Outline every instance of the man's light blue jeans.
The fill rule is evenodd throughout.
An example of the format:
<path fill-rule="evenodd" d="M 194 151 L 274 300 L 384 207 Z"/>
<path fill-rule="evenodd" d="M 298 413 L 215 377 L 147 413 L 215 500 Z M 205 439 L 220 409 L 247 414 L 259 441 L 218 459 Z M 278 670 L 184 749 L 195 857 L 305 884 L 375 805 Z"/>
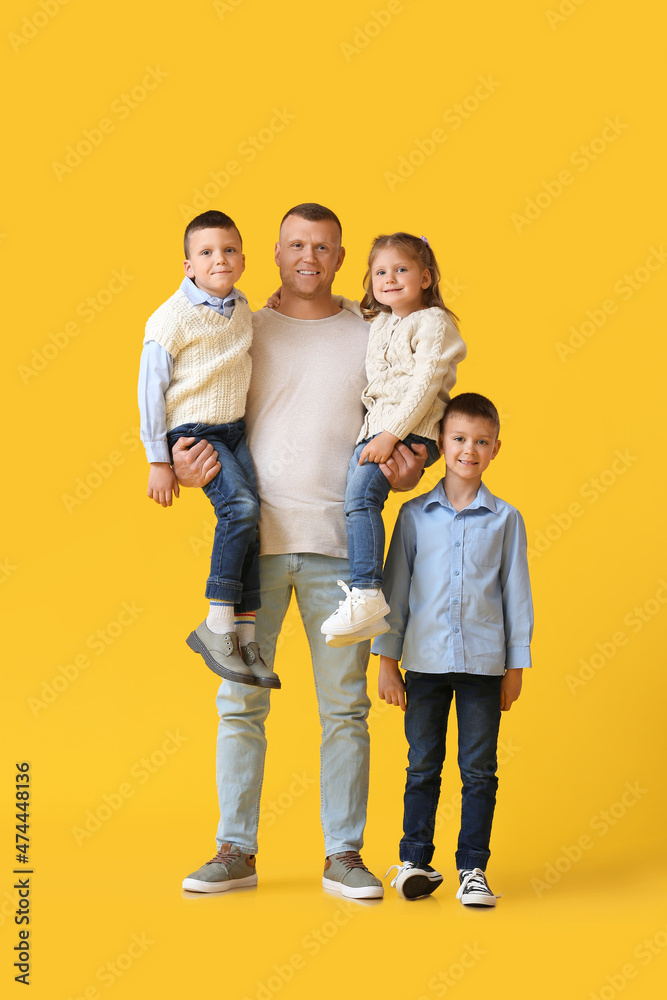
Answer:
<path fill-rule="evenodd" d="M 260 556 L 261 609 L 257 613 L 257 639 L 265 662 L 273 668 L 277 639 L 294 591 L 310 647 L 322 731 L 321 754 L 321 816 L 326 856 L 348 850 L 361 851 L 367 804 L 369 772 L 369 743 L 367 717 L 370 706 L 365 684 L 370 647 L 369 641 L 337 649 L 328 647 L 319 627 L 341 596 L 336 580 L 349 578 L 349 561 L 316 553 Z M 257 853 L 257 832 L 266 746 L 265 723 L 270 707 L 270 690 L 223 680 L 218 692 L 217 705 L 220 718 L 217 749 L 217 779 L 221 818 L 217 835 L 218 845 L 230 841 L 249 853 Z M 280 667 L 284 686 L 303 683 L 287 660 Z"/>

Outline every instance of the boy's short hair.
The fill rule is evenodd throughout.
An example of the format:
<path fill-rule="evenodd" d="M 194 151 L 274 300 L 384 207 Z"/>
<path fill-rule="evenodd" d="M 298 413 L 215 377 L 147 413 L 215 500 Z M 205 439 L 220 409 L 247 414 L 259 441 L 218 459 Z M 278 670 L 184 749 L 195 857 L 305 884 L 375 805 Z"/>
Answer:
<path fill-rule="evenodd" d="M 495 425 L 496 438 L 500 429 L 500 420 L 498 412 L 494 404 L 486 397 L 477 393 L 462 393 L 452 398 L 447 405 L 444 412 L 441 425 L 444 432 L 445 424 L 449 417 L 456 414 L 472 419 L 479 418 L 487 420 Z"/>
<path fill-rule="evenodd" d="M 334 222 L 339 228 L 341 240 L 342 240 L 342 227 L 339 219 L 333 211 L 317 203 L 302 203 L 290 209 L 283 217 L 280 224 L 280 229 L 287 218 L 293 215 L 308 221 L 321 221 L 328 220 Z"/>
<path fill-rule="evenodd" d="M 229 229 L 236 230 L 240 240 L 242 240 L 240 232 L 232 219 L 226 214 L 216 210 L 210 210 L 199 215 L 192 220 L 186 228 L 184 236 L 184 246 L 185 258 L 189 260 L 189 239 L 192 233 L 200 230 L 212 228 Z"/>

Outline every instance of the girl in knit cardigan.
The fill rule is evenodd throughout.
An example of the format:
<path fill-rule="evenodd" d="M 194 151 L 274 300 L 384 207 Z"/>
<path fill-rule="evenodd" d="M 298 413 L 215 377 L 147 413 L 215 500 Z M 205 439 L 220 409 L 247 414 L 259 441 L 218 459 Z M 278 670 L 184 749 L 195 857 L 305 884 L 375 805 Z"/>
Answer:
<path fill-rule="evenodd" d="M 397 442 L 426 445 L 428 466 L 439 458 L 439 425 L 456 378 L 457 364 L 466 357 L 466 347 L 460 335 L 456 316 L 445 307 L 439 288 L 440 271 L 427 239 L 400 232 L 378 237 L 372 244 L 364 282 L 365 294 L 360 306 L 363 317 L 371 322 L 366 360 L 367 385 L 362 396 L 367 413 L 348 472 L 345 509 L 351 576 L 350 586 L 338 580 L 346 598 L 320 628 L 330 646 L 348 645 L 388 631 L 384 616 L 390 611 L 382 591 L 385 538 L 382 510 L 391 487 L 380 467 L 389 458 Z"/>

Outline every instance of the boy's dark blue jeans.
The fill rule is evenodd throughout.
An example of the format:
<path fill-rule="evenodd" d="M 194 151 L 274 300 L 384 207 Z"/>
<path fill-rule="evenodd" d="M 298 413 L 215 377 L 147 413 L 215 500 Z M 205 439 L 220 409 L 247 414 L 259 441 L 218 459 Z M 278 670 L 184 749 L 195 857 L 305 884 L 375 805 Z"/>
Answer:
<path fill-rule="evenodd" d="M 344 507 L 350 565 L 351 585 L 360 589 L 374 589 L 382 587 L 385 538 L 382 510 L 391 489 L 389 482 L 378 464 L 370 462 L 359 465 L 360 454 L 370 438 L 358 444 L 349 464 Z M 403 440 L 408 446 L 413 443 L 424 444 L 427 449 L 426 468 L 434 463 L 440 456 L 437 442 L 411 433 Z"/>
<path fill-rule="evenodd" d="M 458 761 L 462 782 L 461 824 L 456 855 L 457 869 L 486 868 L 497 790 L 497 744 L 500 720 L 500 689 L 501 677 L 462 673 L 427 674 L 408 670 L 405 674 L 407 705 L 405 716 L 405 731 L 409 746 L 407 777 L 404 800 L 404 834 L 400 844 L 400 860 L 430 865 L 434 851 L 434 830 L 441 783 L 449 709 L 454 695 L 458 725 Z"/>
<path fill-rule="evenodd" d="M 237 612 L 256 611 L 260 606 L 258 521 L 259 515 L 259 499 L 255 474 L 251 456 L 244 437 L 245 423 L 241 420 L 229 424 L 209 425 L 198 423 L 188 423 L 177 426 L 167 433 L 170 450 L 179 437 L 195 437 L 197 441 L 204 439 L 211 443 L 217 452 L 221 467 L 220 471 L 203 489 L 214 507 L 217 520 L 212 551 L 210 575 L 207 582 L 205 596 L 210 599 L 233 603 Z"/>

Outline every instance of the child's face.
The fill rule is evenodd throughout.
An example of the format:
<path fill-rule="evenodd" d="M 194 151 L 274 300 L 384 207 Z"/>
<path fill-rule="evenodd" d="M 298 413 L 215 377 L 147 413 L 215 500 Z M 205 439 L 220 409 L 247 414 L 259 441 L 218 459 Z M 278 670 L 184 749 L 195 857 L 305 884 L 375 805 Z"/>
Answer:
<path fill-rule="evenodd" d="M 501 443 L 497 438 L 497 432 L 493 422 L 480 418 L 470 418 L 454 412 L 445 422 L 442 439 L 442 449 L 448 474 L 463 480 L 472 480 L 479 479 L 497 454 Z"/>
<path fill-rule="evenodd" d="M 245 269 L 245 257 L 242 251 L 241 238 L 235 229 L 210 228 L 196 231 L 190 236 L 188 247 L 189 257 L 184 262 L 185 274 L 193 280 L 197 286 L 212 296 L 222 298 L 226 297 Z"/>
<path fill-rule="evenodd" d="M 431 275 L 429 269 L 422 269 L 418 262 L 401 248 L 395 247 L 386 247 L 379 250 L 372 260 L 371 271 L 374 297 L 378 303 L 389 306 L 394 314 L 402 318 L 423 307 L 423 292 L 431 283 Z"/>

